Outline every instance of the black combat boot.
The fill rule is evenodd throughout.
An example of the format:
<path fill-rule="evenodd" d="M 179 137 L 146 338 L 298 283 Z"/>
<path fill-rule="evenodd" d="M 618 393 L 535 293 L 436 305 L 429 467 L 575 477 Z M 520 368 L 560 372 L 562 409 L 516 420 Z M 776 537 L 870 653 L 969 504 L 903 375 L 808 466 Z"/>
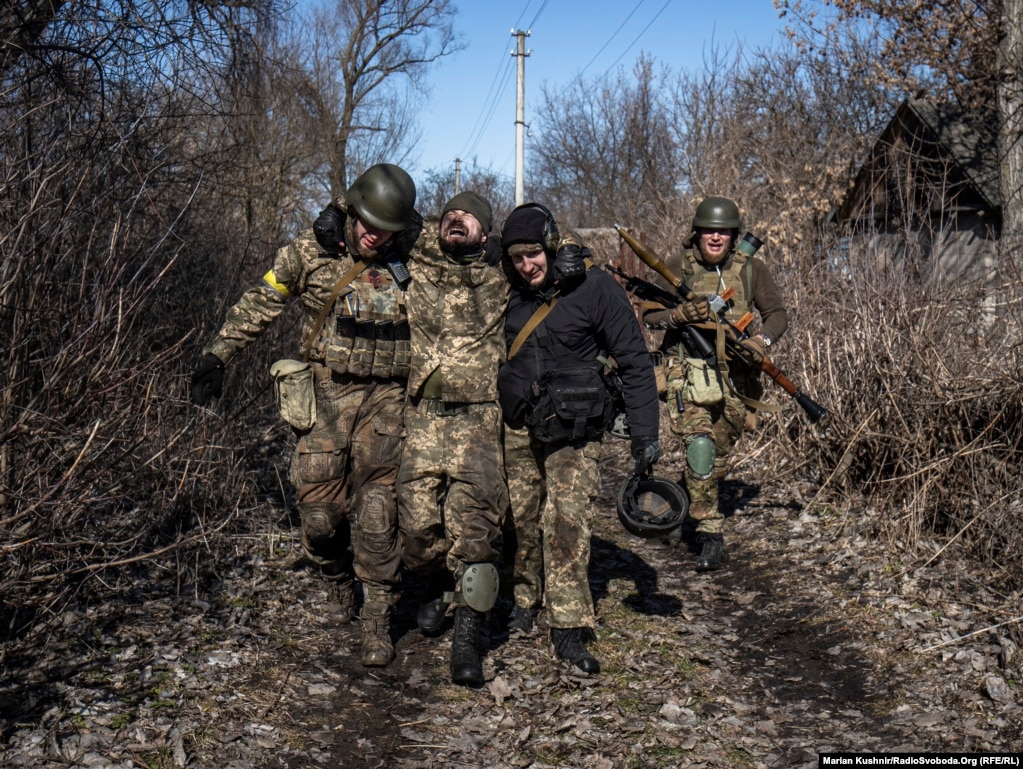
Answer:
<path fill-rule="evenodd" d="M 722 534 L 714 534 L 700 533 L 697 540 L 702 544 L 701 552 L 697 559 L 696 566 L 696 571 L 708 571 L 720 568 L 724 559 L 724 539 Z"/>
<path fill-rule="evenodd" d="M 453 590 L 454 586 L 453 576 L 445 570 L 430 575 L 429 581 L 424 601 L 419 607 L 417 614 L 417 624 L 421 631 L 430 634 L 435 633 L 440 630 L 445 618 L 448 606 L 448 602 L 444 600 L 444 592 Z"/>
<path fill-rule="evenodd" d="M 453 683 L 475 688 L 482 687 L 484 680 L 481 656 L 478 648 L 479 632 L 484 614 L 467 606 L 458 606 L 455 611 L 452 644 L 451 671 Z"/>
<path fill-rule="evenodd" d="M 519 605 L 515 604 L 510 614 L 508 622 L 508 628 L 509 632 L 516 631 L 520 631 L 524 633 L 529 633 L 533 628 L 537 612 L 537 608 L 526 608 Z"/>
<path fill-rule="evenodd" d="M 600 666 L 598 662 L 587 650 L 583 641 L 584 628 L 552 628 L 551 636 L 558 658 L 569 662 L 584 672 L 590 674 L 596 674 L 600 672 Z"/>

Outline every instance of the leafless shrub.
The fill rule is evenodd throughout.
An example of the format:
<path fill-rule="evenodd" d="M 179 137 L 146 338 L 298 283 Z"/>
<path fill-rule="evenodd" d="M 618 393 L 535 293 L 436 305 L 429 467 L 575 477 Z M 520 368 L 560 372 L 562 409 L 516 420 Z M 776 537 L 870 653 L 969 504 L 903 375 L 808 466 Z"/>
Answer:
<path fill-rule="evenodd" d="M 807 377 L 832 413 L 798 448 L 823 473 L 816 499 L 846 510 L 851 522 L 883 537 L 905 558 L 925 559 L 948 547 L 957 547 L 1017 586 L 1023 576 L 1018 566 L 1023 540 L 1008 523 L 1019 511 L 1019 455 L 1023 444 L 1021 359 L 1018 339 L 1023 299 L 1011 254 L 1005 254 L 998 282 L 933 276 L 909 256 L 893 260 L 886 254 L 873 250 L 853 254 L 806 255 L 805 269 L 786 272 L 785 291 L 796 298 L 794 332 L 785 344 L 784 358 Z M 995 298 L 997 321 L 985 314 Z"/>
<path fill-rule="evenodd" d="M 263 535 L 285 511 L 284 424 L 274 418 L 266 373 L 271 360 L 295 341 L 295 310 L 231 365 L 224 400 L 200 411 L 187 398 L 188 375 L 231 302 L 266 269 L 274 250 L 307 223 L 327 198 L 311 193 L 317 176 L 343 179 L 346 155 L 324 157 L 322 122 L 339 138 L 311 66 L 299 59 L 270 2 L 227 7 L 123 0 L 86 6 L 31 0 L 0 14 L 0 28 L 18 34 L 0 53 L 0 346 L 7 356 L 0 379 L 0 638 L 46 627 L 68 601 L 123 600 L 144 590 L 209 591 L 222 555 L 233 556 L 235 538 L 254 527 Z M 454 48 L 448 4 L 373 2 L 352 11 L 368 41 L 373 35 L 375 14 L 386 17 L 389 32 L 363 71 L 344 81 L 362 95 L 393 72 L 417 77 L 430 62 Z M 401 126 L 388 126 L 388 140 L 401 144 Z M 366 109 L 383 106 L 379 100 L 363 100 Z"/>
<path fill-rule="evenodd" d="M 238 19 L 205 17 L 198 8 L 183 19 L 153 6 L 131 10 L 127 2 L 120 8 L 139 25 L 124 29 L 114 22 L 115 6 L 97 6 L 89 23 L 75 15 L 60 16 L 19 57 L 6 59 L 0 109 L 3 131 L 0 172 L 0 344 L 6 355 L 0 387 L 0 637 L 57 618 L 67 600 L 122 595 L 138 580 L 170 566 L 180 587 L 209 577 L 208 558 L 192 557 L 212 547 L 260 497 L 249 481 L 224 483 L 233 475 L 251 480 L 259 451 L 237 437 L 211 439 L 210 423 L 187 405 L 181 360 L 192 361 L 198 342 L 194 330 L 204 311 L 193 309 L 196 295 L 208 286 L 210 253 L 195 244 L 244 243 L 264 236 L 258 226 L 245 228 L 245 218 L 194 212 L 217 197 L 209 192 L 242 186 L 223 173 L 235 145 L 210 140 L 226 116 L 210 107 L 208 81 L 248 37 L 232 39 Z M 183 67 L 178 73 L 165 65 L 172 58 Z"/>

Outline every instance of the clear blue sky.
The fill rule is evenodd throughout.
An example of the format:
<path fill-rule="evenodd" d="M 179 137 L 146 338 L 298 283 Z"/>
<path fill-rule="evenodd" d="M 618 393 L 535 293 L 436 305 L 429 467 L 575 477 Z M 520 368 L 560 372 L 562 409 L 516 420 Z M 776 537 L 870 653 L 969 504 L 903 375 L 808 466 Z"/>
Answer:
<path fill-rule="evenodd" d="M 543 85 L 555 89 L 566 87 L 580 74 L 587 83 L 632 65 L 642 53 L 676 71 L 701 71 L 711 48 L 734 53 L 740 44 L 746 49 L 776 45 L 783 25 L 771 0 L 483 0 L 457 0 L 456 27 L 466 46 L 464 50 L 435 64 L 430 75 L 432 93 L 421 117 L 422 138 L 418 163 L 409 164 L 415 175 L 434 168 L 454 167 L 455 158 L 461 158 L 465 168 L 475 157 L 480 166 L 490 167 L 513 178 L 515 155 L 516 69 L 514 29 L 527 31 L 525 70 L 525 123 L 533 121 Z M 526 136 L 526 160 L 528 165 L 529 140 Z"/>

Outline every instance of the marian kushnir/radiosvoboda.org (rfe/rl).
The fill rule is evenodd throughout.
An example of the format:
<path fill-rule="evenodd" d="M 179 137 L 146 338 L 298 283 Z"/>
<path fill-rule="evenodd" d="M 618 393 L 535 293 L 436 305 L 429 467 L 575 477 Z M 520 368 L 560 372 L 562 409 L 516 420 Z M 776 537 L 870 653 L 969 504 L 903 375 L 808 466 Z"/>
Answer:
<path fill-rule="evenodd" d="M 876 766 L 931 767 L 968 766 L 972 767 L 1005 766 L 1019 767 L 1023 761 L 1023 754 L 1013 753 L 1009 754 L 887 754 L 820 754 L 819 759 L 819 767 L 843 766 Z"/>

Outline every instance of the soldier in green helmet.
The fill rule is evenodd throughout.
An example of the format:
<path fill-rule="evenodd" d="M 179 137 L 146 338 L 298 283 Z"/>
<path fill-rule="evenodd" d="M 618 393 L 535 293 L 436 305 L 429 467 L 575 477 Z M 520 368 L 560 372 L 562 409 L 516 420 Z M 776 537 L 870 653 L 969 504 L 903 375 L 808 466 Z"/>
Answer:
<path fill-rule="evenodd" d="M 711 366 L 684 346 L 681 328 L 687 325 L 704 335 L 714 348 L 716 328 L 707 296 L 722 295 L 730 288 L 734 291 L 726 317 L 735 323 L 750 310 L 759 314 L 759 329 L 744 343 L 756 358 L 762 359 L 768 347 L 779 340 L 787 329 L 787 311 L 773 277 L 763 260 L 736 248 L 742 221 L 737 204 L 726 197 L 708 196 L 698 204 L 692 223 L 692 233 L 682 252 L 669 255 L 664 264 L 693 290 L 694 298 L 671 309 L 648 308 L 642 317 L 646 326 L 665 330 L 661 347 L 667 382 L 667 402 L 671 428 L 684 441 L 686 465 L 682 481 L 690 497 L 689 516 L 696 521 L 697 541 L 700 547 L 695 568 L 701 571 L 719 569 L 724 559 L 724 517 L 719 505 L 719 483 L 727 471 L 729 456 L 748 423 L 750 405 L 761 394 L 759 372 L 737 360 L 714 359 Z M 675 291 L 662 276 L 657 280 L 666 290 Z"/>
<path fill-rule="evenodd" d="M 270 269 L 230 310 L 217 336 L 202 350 L 203 356 L 192 377 L 192 398 L 199 406 L 222 394 L 225 364 L 260 335 L 283 311 L 289 298 L 299 298 L 304 312 L 301 360 L 278 361 L 273 370 L 284 417 L 293 425 L 297 440 L 290 472 L 301 520 L 302 545 L 308 558 L 320 568 L 343 623 L 351 620 L 356 606 L 355 577 L 363 584 L 361 664 L 375 667 L 388 665 L 395 656 L 389 628 L 401 567 L 395 487 L 400 458 L 405 394 L 410 367 L 409 328 L 405 298 L 410 277 L 407 263 L 422 229 L 422 219 L 415 209 L 416 187 L 410 176 L 398 166 L 384 163 L 367 168 L 344 193 L 322 211 L 312 227 L 277 251 Z"/>

